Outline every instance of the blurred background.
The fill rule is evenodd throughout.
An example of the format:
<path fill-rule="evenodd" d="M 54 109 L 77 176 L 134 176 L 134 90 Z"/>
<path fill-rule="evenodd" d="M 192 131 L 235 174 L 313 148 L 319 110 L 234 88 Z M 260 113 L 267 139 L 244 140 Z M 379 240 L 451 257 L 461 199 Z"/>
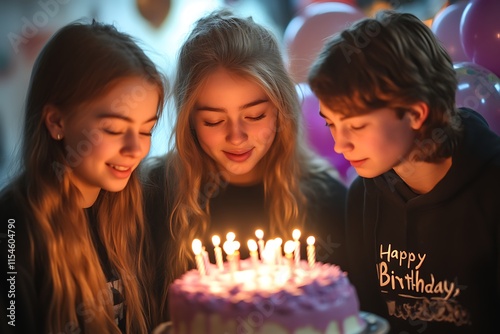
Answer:
<path fill-rule="evenodd" d="M 23 105 L 33 63 L 44 44 L 61 26 L 78 19 L 86 18 L 114 24 L 119 30 L 129 33 L 140 41 L 145 51 L 158 65 L 171 80 L 174 74 L 177 51 L 196 20 L 213 9 L 225 6 L 244 16 L 250 16 L 274 32 L 283 49 L 283 55 L 301 98 L 307 138 L 315 150 L 329 160 L 339 171 L 345 183 L 349 184 L 356 175 L 349 163 L 333 151 L 333 139 L 318 115 L 318 102 L 305 83 L 308 69 L 326 38 L 365 17 L 373 17 L 380 9 L 390 9 L 414 14 L 427 24 L 441 41 L 452 57 L 459 80 L 457 95 L 457 105 L 470 107 L 482 113 L 494 131 L 500 133 L 500 22 L 500 0 L 344 0 L 335 2 L 306 0 L 60 0 L 0 0 L 0 189 L 10 180 L 18 168 L 16 164 L 23 120 Z M 166 152 L 174 113 L 171 109 L 166 111 L 154 134 L 150 155 L 160 155 Z"/>

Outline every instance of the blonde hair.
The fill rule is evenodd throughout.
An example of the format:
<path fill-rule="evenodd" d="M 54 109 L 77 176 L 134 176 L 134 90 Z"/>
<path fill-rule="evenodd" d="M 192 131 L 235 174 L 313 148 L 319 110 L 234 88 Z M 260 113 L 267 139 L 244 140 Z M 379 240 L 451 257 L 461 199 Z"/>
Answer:
<path fill-rule="evenodd" d="M 66 113 L 71 113 L 77 106 L 103 95 L 120 79 L 133 76 L 143 78 L 156 86 L 159 96 L 158 117 L 163 109 L 164 93 L 166 82 L 155 66 L 130 36 L 119 32 L 112 26 L 94 22 L 90 24 L 72 23 L 59 30 L 44 47 L 34 66 L 27 97 L 22 162 L 24 169 L 16 184 L 16 195 L 29 209 L 29 235 L 31 242 L 31 263 L 37 263 L 36 258 L 48 264 L 41 286 L 40 298 L 47 307 L 44 332 L 62 332 L 70 326 L 78 326 L 86 333 L 121 333 L 114 319 L 113 302 L 92 237 L 86 212 L 80 207 L 81 193 L 70 180 L 71 164 L 67 161 L 62 141 L 53 141 L 44 123 L 44 107 L 50 103 Z M 142 193 L 135 171 L 124 190 L 114 193 L 102 190 L 92 208 L 99 224 L 98 234 L 106 250 L 110 263 L 122 281 L 126 308 L 126 332 L 147 332 L 149 324 L 149 312 L 146 291 L 149 279 L 144 276 L 143 251 L 145 227 L 142 209 Z"/>
<path fill-rule="evenodd" d="M 215 11 L 198 21 L 180 50 L 176 77 L 173 89 L 177 118 L 172 135 L 175 142 L 175 149 L 167 157 L 167 182 L 174 190 L 169 200 L 172 208 L 170 219 L 170 230 L 174 240 L 169 251 L 161 260 L 169 265 L 168 275 L 165 285 L 165 293 L 170 282 L 188 269 L 192 254 L 190 243 L 195 236 L 203 233 L 209 224 L 210 200 L 227 181 L 212 159 L 204 152 L 197 141 L 191 121 L 192 112 L 206 78 L 220 67 L 253 81 L 261 87 L 277 110 L 276 136 L 271 147 L 262 160 L 263 168 L 266 172 L 263 179 L 266 204 L 269 208 L 271 225 L 270 232 L 275 235 L 288 235 L 291 226 L 303 226 L 305 219 L 306 193 L 312 188 L 312 184 L 300 183 L 312 173 L 330 168 L 327 164 L 322 165 L 311 155 L 302 142 L 302 114 L 295 86 L 285 67 L 278 42 L 270 31 L 248 18 L 241 18 L 224 9 Z"/>

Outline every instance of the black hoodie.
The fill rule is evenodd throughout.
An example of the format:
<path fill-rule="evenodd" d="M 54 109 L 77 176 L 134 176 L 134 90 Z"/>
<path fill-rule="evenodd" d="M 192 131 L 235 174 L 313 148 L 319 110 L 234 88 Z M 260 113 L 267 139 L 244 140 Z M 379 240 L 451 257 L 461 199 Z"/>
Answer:
<path fill-rule="evenodd" d="M 358 178 L 350 187 L 347 203 L 347 246 L 349 254 L 349 277 L 358 290 L 362 310 L 378 314 L 389 320 L 392 333 L 495 333 L 500 328 L 495 319 L 500 313 L 500 202 L 498 194 L 500 187 L 500 138 L 489 129 L 484 119 L 478 114 L 470 110 L 461 110 L 460 115 L 464 128 L 463 136 L 452 158 L 452 166 L 443 179 L 428 193 L 421 195 L 415 194 L 393 170 L 371 179 Z"/>

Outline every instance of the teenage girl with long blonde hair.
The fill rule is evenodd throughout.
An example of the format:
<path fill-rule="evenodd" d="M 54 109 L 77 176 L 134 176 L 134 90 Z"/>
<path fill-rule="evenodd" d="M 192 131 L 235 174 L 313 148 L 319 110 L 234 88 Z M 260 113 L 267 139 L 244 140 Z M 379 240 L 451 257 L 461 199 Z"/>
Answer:
<path fill-rule="evenodd" d="M 223 238 L 231 230 L 245 246 L 248 238 L 255 238 L 254 231 L 259 228 L 263 230 L 266 239 L 279 236 L 290 240 L 293 228 L 299 227 L 304 235 L 316 235 L 319 260 L 338 263 L 342 262 L 345 187 L 336 176 L 336 171 L 312 153 L 303 141 L 301 108 L 295 86 L 286 70 L 278 42 L 270 31 L 250 18 L 239 17 L 226 10 L 218 10 L 198 20 L 180 50 L 173 92 L 177 114 L 173 135 L 176 147 L 164 157 L 152 163 L 145 179 L 147 213 L 156 239 L 155 246 L 158 255 L 157 270 L 158 290 L 163 320 L 168 319 L 166 296 L 169 284 L 192 266 L 191 243 L 194 237 L 201 238 L 213 257 L 211 237 L 216 234 Z M 240 249 L 242 257 L 247 257 L 246 246 Z"/>

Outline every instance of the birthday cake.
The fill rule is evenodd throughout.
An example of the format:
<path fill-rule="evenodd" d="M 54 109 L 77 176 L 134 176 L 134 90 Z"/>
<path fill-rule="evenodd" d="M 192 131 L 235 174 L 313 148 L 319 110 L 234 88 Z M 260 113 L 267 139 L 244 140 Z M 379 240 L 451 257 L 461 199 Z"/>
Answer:
<path fill-rule="evenodd" d="M 196 333 L 213 334 L 233 333 L 240 334 L 316 334 L 331 333 L 346 334 L 363 333 L 366 329 L 366 324 L 360 316 L 359 304 L 356 292 L 345 273 L 337 266 L 318 262 L 311 264 L 306 261 L 275 263 L 257 263 L 249 259 L 238 261 L 236 268 L 225 262 L 222 267 L 208 264 L 201 275 L 198 270 L 191 270 L 175 281 L 169 289 L 169 301 L 173 334 L 192 334 Z"/>

